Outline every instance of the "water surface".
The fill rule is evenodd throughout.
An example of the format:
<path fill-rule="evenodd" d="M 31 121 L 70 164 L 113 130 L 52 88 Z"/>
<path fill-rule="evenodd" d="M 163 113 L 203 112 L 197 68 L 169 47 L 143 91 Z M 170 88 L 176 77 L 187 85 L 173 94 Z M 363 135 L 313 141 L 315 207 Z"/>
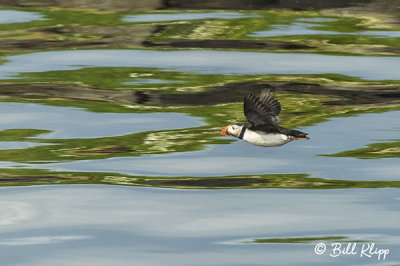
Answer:
<path fill-rule="evenodd" d="M 28 73 L 61 70 L 73 70 L 88 67 L 128 67 L 159 68 L 163 70 L 175 70 L 201 74 L 249 75 L 284 74 L 316 74 L 333 73 L 357 77 L 368 80 L 394 80 L 398 78 L 398 70 L 400 66 L 400 61 L 397 57 L 353 56 L 339 56 L 315 54 L 285 53 L 268 53 L 228 51 L 198 50 L 174 51 L 140 50 L 73 50 L 67 51 L 40 52 L 5 57 L 9 62 L 0 65 L 0 79 L 10 79 L 22 73 Z"/>
<path fill-rule="evenodd" d="M 74 1 L 74 9 L 62 8 L 69 3 L 19 1 L 18 5 L 30 5 L 32 9 L 0 10 L 0 190 L 0 258 L 3 265 L 176 265 L 177 260 L 183 265 L 395 265 L 400 263 L 399 242 L 400 133 L 398 25 L 396 8 L 377 14 L 381 3 L 371 0 L 355 9 L 317 10 L 325 7 L 338 6 L 337 1 L 301 6 L 312 11 L 300 11 L 296 3 L 280 3 L 273 7 L 291 7 L 297 10 L 261 10 L 246 12 L 230 9 L 220 12 L 184 10 L 151 11 L 167 5 L 182 7 L 183 3 L 115 1 L 103 4 Z M 258 92 L 265 87 L 270 88 L 281 102 L 283 125 L 307 132 L 311 140 L 292 142 L 280 147 L 264 148 L 218 134 L 221 128 L 232 122 L 244 120 L 242 98 L 247 91 Z M 378 248 L 391 249 L 386 261 L 355 256 L 330 257 L 328 253 L 318 256 L 313 251 L 318 241 L 329 245 L 335 241 L 342 243 L 375 243 Z M 250 1 L 229 4 L 243 8 L 267 7 Z M 206 6 L 221 6 L 214 1 L 207 1 Z M 184 3 L 193 8 L 199 8 L 196 3 Z M 184 43 L 188 49 L 178 49 Z"/>
<path fill-rule="evenodd" d="M 57 107 L 36 104 L 16 103 L 0 103 L 0 130 L 11 129 L 15 128 L 20 129 L 32 129 L 49 130 L 53 132 L 42 135 L 41 137 L 53 139 L 89 138 L 108 137 L 128 134 L 145 131 L 173 129 L 200 126 L 202 123 L 198 120 L 179 113 L 144 113 L 138 114 L 116 113 L 100 113 L 88 112 L 79 108 Z"/>
<path fill-rule="evenodd" d="M 266 37 L 285 36 L 308 35 L 370 35 L 380 37 L 400 38 L 400 31 L 374 30 L 366 30 L 360 31 L 346 32 L 330 30 L 322 30 L 317 28 L 325 25 L 320 22 L 332 22 L 337 19 L 331 18 L 301 18 L 296 20 L 292 23 L 283 25 L 275 25 L 271 26 L 272 29 L 254 32 L 248 35 L 254 37 Z M 306 23 L 308 22 L 314 22 L 312 23 Z"/>
<path fill-rule="evenodd" d="M 281 147 L 267 148 L 255 146 L 240 140 L 228 145 L 212 145 L 201 151 L 137 157 L 121 157 L 104 160 L 89 160 L 66 163 L 60 163 L 41 166 L 49 169 L 61 171 L 86 171 L 117 172 L 134 175 L 157 176 L 216 176 L 276 173 L 287 174 L 306 173 L 312 176 L 334 179 L 357 180 L 400 180 L 400 158 L 393 158 L 370 160 L 351 158 L 335 158 L 319 156 L 325 154 L 331 154 L 346 150 L 350 150 L 364 147 L 369 144 L 377 142 L 384 142 L 399 138 L 400 127 L 393 128 L 400 114 L 399 110 L 378 114 L 365 114 L 353 117 L 331 119 L 327 122 L 311 127 L 300 128 L 301 130 L 310 134 L 310 141 L 295 141 Z"/>
<path fill-rule="evenodd" d="M 245 15 L 239 12 L 202 12 L 200 13 L 185 13 L 163 14 L 150 14 L 132 15 L 124 17 L 122 21 L 133 22 L 163 22 L 169 21 L 192 20 L 216 19 L 234 19 L 247 17 L 250 15 Z"/>
<path fill-rule="evenodd" d="M 12 10 L 0 10 L 0 24 L 15 23 L 26 22 L 38 20 L 44 20 L 43 16 L 39 13 L 35 12 L 20 11 Z"/>
<path fill-rule="evenodd" d="M 328 254 L 318 256 L 313 253 L 315 242 L 300 244 L 247 244 L 248 239 L 263 238 L 314 237 L 344 236 L 350 241 L 360 239 L 371 242 L 376 241 L 377 246 L 390 249 L 390 254 L 384 263 L 392 264 L 398 262 L 400 258 L 397 252 L 399 228 L 397 222 L 399 193 L 394 189 L 374 189 L 319 191 L 305 190 L 192 190 L 188 191 L 164 189 L 133 188 L 113 186 L 55 186 L 51 187 L 3 188 L 0 198 L 1 219 L 4 226 L 0 231 L 1 236 L 2 261 L 8 265 L 75 265 L 83 262 L 87 265 L 126 265 L 133 261 L 142 265 L 176 265 L 177 260 L 189 265 L 330 265 L 332 261 Z M 341 256 L 334 261 L 343 265 L 355 264 L 376 265 L 377 258 L 366 259 L 355 256 Z M 332 242 L 325 240 L 327 246 Z"/>

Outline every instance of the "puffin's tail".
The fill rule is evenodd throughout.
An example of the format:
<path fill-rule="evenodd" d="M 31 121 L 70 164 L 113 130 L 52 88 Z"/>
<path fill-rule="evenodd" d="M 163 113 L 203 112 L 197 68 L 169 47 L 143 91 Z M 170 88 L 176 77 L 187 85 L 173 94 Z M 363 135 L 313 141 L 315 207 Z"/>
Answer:
<path fill-rule="evenodd" d="M 309 134 L 296 130 L 288 129 L 283 127 L 279 127 L 279 132 L 280 132 L 292 138 L 293 140 L 298 139 L 308 139 L 310 138 L 306 136 Z"/>
<path fill-rule="evenodd" d="M 290 130 L 288 135 L 294 138 L 295 139 L 308 139 L 310 138 L 306 136 L 309 134 L 296 130 Z"/>

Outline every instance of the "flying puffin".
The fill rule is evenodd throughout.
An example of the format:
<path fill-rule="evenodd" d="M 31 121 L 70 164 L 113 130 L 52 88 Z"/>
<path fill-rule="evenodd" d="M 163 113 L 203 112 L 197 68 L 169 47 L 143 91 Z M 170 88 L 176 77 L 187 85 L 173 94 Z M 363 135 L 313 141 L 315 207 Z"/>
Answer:
<path fill-rule="evenodd" d="M 253 144 L 266 147 L 281 146 L 293 140 L 302 139 L 310 139 L 306 136 L 309 134 L 296 130 L 288 129 L 280 126 L 280 121 L 278 117 L 281 110 L 281 106 L 278 100 L 275 98 L 270 90 L 263 89 L 259 98 L 250 93 L 246 93 L 244 100 L 244 113 L 249 123 L 237 123 L 229 125 L 223 128 L 220 135 L 229 136 L 233 136 Z"/>

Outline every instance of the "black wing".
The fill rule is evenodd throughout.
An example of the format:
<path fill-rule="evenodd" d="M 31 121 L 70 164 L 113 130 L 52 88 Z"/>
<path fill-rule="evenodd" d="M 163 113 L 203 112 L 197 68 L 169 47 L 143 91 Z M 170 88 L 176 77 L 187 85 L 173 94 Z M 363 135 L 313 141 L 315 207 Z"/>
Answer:
<path fill-rule="evenodd" d="M 278 116 L 281 110 L 281 106 L 278 100 L 274 98 L 273 94 L 270 90 L 264 89 L 263 89 L 260 96 L 260 100 L 263 104 L 269 108 L 271 113 L 277 116 Z"/>
<path fill-rule="evenodd" d="M 275 99 L 272 93 L 268 89 L 263 89 L 259 98 L 255 96 L 251 93 L 246 93 L 244 101 L 244 113 L 248 121 L 252 123 L 252 126 L 271 125 L 278 126 L 280 122 L 278 116 L 281 110 L 281 106 L 277 99 Z"/>

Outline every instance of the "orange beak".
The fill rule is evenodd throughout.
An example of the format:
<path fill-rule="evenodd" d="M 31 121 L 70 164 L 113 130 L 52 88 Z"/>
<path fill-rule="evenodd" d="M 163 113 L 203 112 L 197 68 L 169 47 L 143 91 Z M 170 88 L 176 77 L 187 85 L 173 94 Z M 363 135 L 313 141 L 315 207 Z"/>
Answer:
<path fill-rule="evenodd" d="M 228 131 L 228 129 L 229 125 L 225 127 L 221 130 L 220 134 L 224 136 L 230 136 L 231 135 Z"/>

